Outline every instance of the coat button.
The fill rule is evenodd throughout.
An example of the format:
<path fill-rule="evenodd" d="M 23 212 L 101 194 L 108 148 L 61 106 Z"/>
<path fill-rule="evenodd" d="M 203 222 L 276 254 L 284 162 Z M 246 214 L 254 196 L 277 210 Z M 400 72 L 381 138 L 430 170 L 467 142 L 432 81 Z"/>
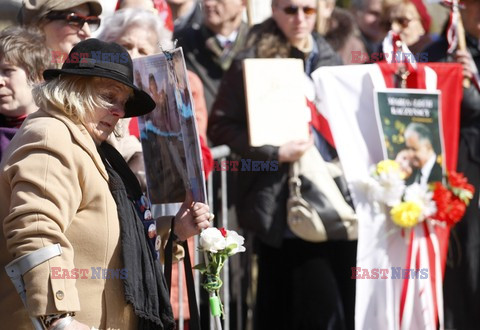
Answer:
<path fill-rule="evenodd" d="M 56 292 L 56 298 L 60 300 L 62 300 L 64 297 L 64 292 L 60 290 Z"/>

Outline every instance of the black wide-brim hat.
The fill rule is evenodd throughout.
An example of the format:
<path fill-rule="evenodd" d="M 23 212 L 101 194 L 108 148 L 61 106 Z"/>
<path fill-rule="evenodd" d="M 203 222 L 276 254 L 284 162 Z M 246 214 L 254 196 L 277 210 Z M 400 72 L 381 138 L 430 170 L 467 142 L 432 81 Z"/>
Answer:
<path fill-rule="evenodd" d="M 45 80 L 50 80 L 58 77 L 61 75 L 75 75 L 108 78 L 117 81 L 133 89 L 133 96 L 129 98 L 125 106 L 125 118 L 144 115 L 152 111 L 156 106 L 154 100 L 145 92 L 136 87 L 133 82 L 133 65 L 131 57 L 123 47 L 115 43 L 108 43 L 92 38 L 79 42 L 71 51 L 60 69 L 48 69 L 43 72 L 43 76 Z"/>

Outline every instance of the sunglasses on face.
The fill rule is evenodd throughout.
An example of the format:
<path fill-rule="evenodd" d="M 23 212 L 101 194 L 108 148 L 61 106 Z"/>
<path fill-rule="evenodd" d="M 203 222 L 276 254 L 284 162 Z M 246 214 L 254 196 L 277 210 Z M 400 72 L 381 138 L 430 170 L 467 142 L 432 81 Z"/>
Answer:
<path fill-rule="evenodd" d="M 317 9 L 313 7 L 307 7 L 309 6 L 302 7 L 290 5 L 281 9 L 283 10 L 285 14 L 293 16 L 293 15 L 297 15 L 298 11 L 301 10 L 303 11 L 304 15 L 309 16 L 315 14 L 317 11 Z"/>
<path fill-rule="evenodd" d="M 92 32 L 97 30 L 101 23 L 101 19 L 97 16 L 84 16 L 76 13 L 56 12 L 51 12 L 45 16 L 49 21 L 58 20 L 63 20 L 67 22 L 71 26 L 80 29 L 82 29 L 85 23 L 88 23 L 89 27 Z"/>

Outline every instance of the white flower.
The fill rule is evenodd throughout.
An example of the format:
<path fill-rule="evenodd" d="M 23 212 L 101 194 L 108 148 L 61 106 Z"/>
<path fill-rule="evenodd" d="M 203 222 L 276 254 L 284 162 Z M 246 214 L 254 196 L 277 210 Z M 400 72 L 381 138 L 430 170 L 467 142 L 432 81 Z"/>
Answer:
<path fill-rule="evenodd" d="M 246 250 L 244 246 L 243 247 L 244 241 L 244 237 L 238 234 L 237 232 L 228 230 L 227 229 L 226 244 L 227 247 L 233 244 L 236 244 L 236 247 L 232 249 L 228 255 L 231 256 L 235 254 L 240 252 L 244 252 Z"/>
<path fill-rule="evenodd" d="M 215 253 L 226 248 L 227 245 L 225 237 L 222 234 L 220 230 L 214 227 L 203 230 L 200 236 L 199 244 L 203 250 Z"/>
<path fill-rule="evenodd" d="M 422 213 L 420 221 L 421 221 L 436 213 L 437 210 L 435 202 L 432 198 L 433 196 L 433 192 L 428 190 L 428 186 L 417 184 L 419 183 L 413 183 L 406 188 L 405 192 L 404 201 L 410 201 L 415 202 L 420 205 L 421 205 L 422 209 Z"/>
<path fill-rule="evenodd" d="M 399 172 L 390 171 L 388 172 L 384 172 L 379 174 L 375 174 L 373 178 L 371 177 L 364 181 L 364 185 L 368 193 L 369 199 L 375 201 L 380 202 L 392 207 L 400 203 L 405 189 L 405 184 Z"/>

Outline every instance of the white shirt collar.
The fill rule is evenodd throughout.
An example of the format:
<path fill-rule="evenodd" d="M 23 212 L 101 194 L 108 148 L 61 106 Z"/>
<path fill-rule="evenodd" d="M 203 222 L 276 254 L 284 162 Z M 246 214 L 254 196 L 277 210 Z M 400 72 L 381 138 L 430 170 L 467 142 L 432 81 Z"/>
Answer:
<path fill-rule="evenodd" d="M 236 30 L 231 33 L 231 34 L 227 36 L 222 36 L 224 35 L 217 34 L 216 37 L 220 44 L 223 49 L 227 43 L 234 43 L 237 37 L 238 33 L 238 31 Z"/>
<path fill-rule="evenodd" d="M 427 185 L 428 183 L 428 179 L 433 168 L 435 164 L 437 155 L 434 152 L 433 154 L 421 169 L 421 174 L 422 174 L 420 182 L 421 185 Z"/>

